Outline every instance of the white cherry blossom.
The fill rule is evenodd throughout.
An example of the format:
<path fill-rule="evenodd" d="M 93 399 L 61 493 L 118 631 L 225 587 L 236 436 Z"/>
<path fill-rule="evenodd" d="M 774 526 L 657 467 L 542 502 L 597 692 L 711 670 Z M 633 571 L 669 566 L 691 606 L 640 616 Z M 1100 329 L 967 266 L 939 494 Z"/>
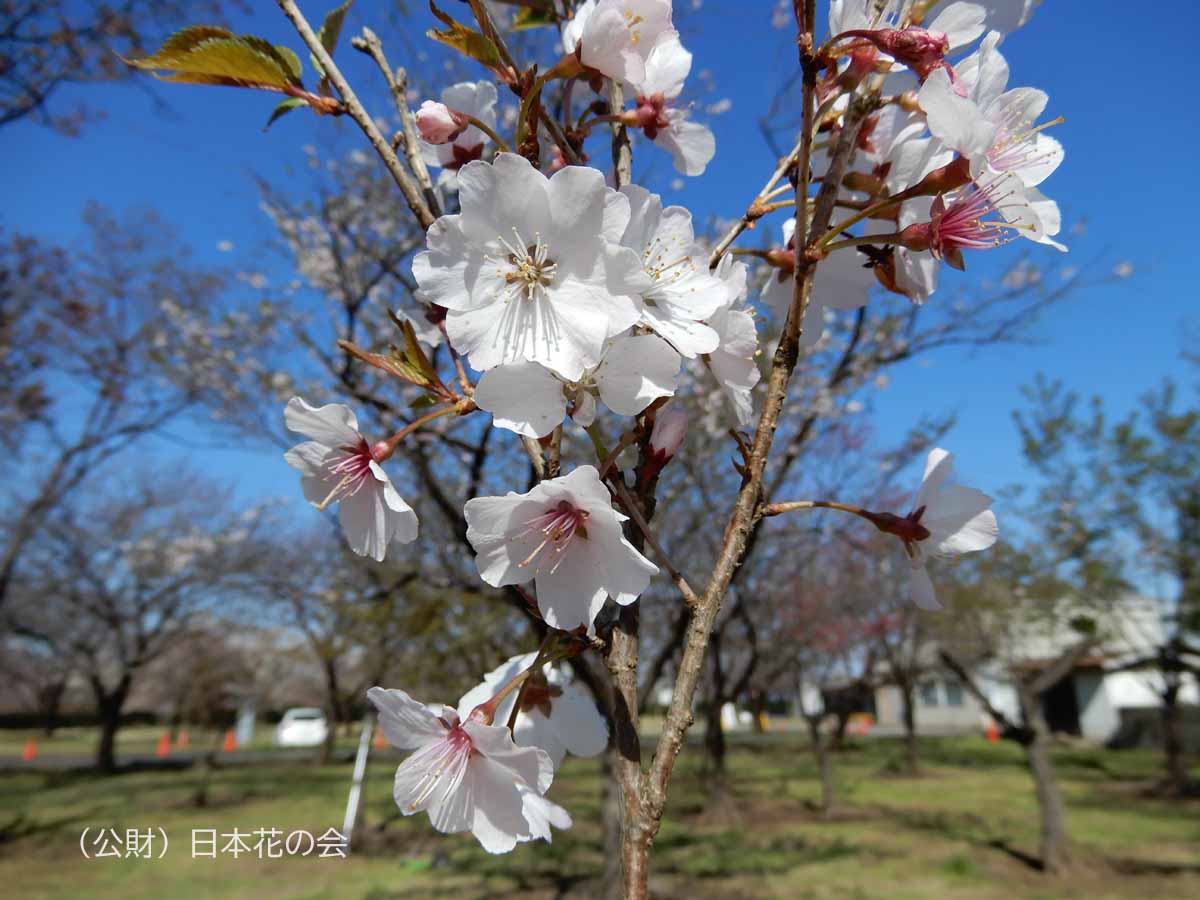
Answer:
<path fill-rule="evenodd" d="M 609 203 L 605 231 L 639 256 L 641 268 L 628 286 L 637 296 L 641 324 L 652 329 L 668 341 L 686 358 L 714 351 L 719 343 L 717 332 L 703 322 L 727 301 L 727 286 L 709 272 L 707 258 L 695 240 L 691 213 L 680 205 L 663 208 L 661 197 L 637 185 L 625 185 L 619 193 L 628 201 L 627 225 L 621 229 L 625 206 L 616 202 Z"/>
<path fill-rule="evenodd" d="M 727 253 L 717 267 L 716 273 L 726 286 L 727 297 L 724 305 L 707 322 L 719 335 L 719 347 L 707 357 L 709 367 L 731 403 L 739 424 L 745 425 L 750 421 L 753 411 L 751 392 L 762 376 L 755 358 L 758 351 L 757 332 L 752 311 L 745 306 L 747 274 L 746 266 Z"/>
<path fill-rule="evenodd" d="M 632 326 L 640 316 L 634 297 L 628 295 L 626 285 L 641 269 L 640 259 L 632 251 L 610 244 L 604 237 L 607 190 L 599 170 L 568 165 L 548 178 L 518 154 L 500 153 L 493 163 L 471 162 L 459 172 L 460 214 L 440 217 L 427 232 L 427 250 L 414 257 L 413 272 L 427 301 L 447 308 L 446 328 L 451 343 L 479 371 L 518 361 L 538 362 L 570 381 L 578 380 L 586 368 L 598 365 L 607 341 Z"/>
<path fill-rule="evenodd" d="M 952 455 L 944 449 L 934 448 L 928 456 L 922 481 L 907 519 L 919 527 L 925 536 L 904 542 L 911 564 L 912 601 L 920 608 L 930 610 L 940 609 L 926 565 L 928 558 L 945 559 L 991 547 L 998 538 L 998 523 L 991 509 L 992 498 L 977 489 L 945 484 L 952 473 Z"/>
<path fill-rule="evenodd" d="M 301 487 L 307 500 L 321 510 L 335 501 L 340 504 L 339 518 L 347 543 L 356 554 L 383 561 L 389 543 L 409 543 L 418 536 L 418 516 L 400 496 L 378 462 L 390 452 L 379 445 L 372 446 L 359 432 L 356 417 L 350 408 L 339 403 L 314 408 L 301 398 L 295 396 L 287 404 L 284 415 L 287 428 L 311 438 L 286 451 L 284 459 L 301 473 Z"/>
<path fill-rule="evenodd" d="M 547 368 L 535 363 L 515 363 L 493 368 L 484 374 L 476 387 L 474 398 L 480 408 L 492 413 L 496 425 L 526 436 L 538 438 L 546 436 L 561 423 L 569 407 L 572 418 L 584 428 L 595 419 L 595 395 L 613 412 L 626 416 L 637 415 L 657 398 L 674 395 L 681 360 L 678 353 L 663 339 L 653 334 L 619 336 L 611 342 L 600 365 L 588 370 L 575 382 L 566 382 Z"/>
<path fill-rule="evenodd" d="M 608 728 L 591 695 L 572 680 L 563 669 L 547 663 L 531 675 L 519 691 L 513 691 L 497 706 L 494 721 L 506 724 L 519 697 L 522 704 L 513 726 L 513 738 L 518 745 L 537 747 L 545 751 L 557 769 L 567 753 L 581 757 L 593 757 L 604 751 L 608 742 Z M 459 716 L 465 718 L 471 710 L 493 697 L 500 689 L 534 664 L 538 654 L 534 652 L 513 657 L 485 676 L 483 682 L 464 695 L 459 704 Z"/>
<path fill-rule="evenodd" d="M 1032 88 L 1006 89 L 1009 67 L 996 47 L 1001 35 L 992 31 L 977 50 L 956 68 L 965 96 L 960 96 L 944 71 L 935 72 L 926 81 L 918 94 L 920 105 L 926 114 L 930 131 L 945 144 L 968 158 L 973 177 L 984 178 L 999 173 L 1012 172 L 1028 189 L 1039 185 L 1057 169 L 1064 157 L 1062 145 L 1036 124 L 1049 100 L 1045 92 Z M 1066 249 L 1051 238 L 1059 232 L 1060 218 L 1057 206 L 1038 192 L 1036 196 L 1044 225 L 1037 239 L 1060 249 Z"/>
<path fill-rule="evenodd" d="M 477 553 L 476 562 L 482 580 L 495 587 L 535 581 L 539 611 L 549 626 L 564 630 L 591 626 L 607 596 L 622 606 L 634 602 L 658 569 L 624 538 L 620 524 L 628 518 L 616 512 L 594 466 L 580 466 L 565 476 L 544 480 L 523 495 L 511 492 L 502 497 L 473 498 L 466 503 L 464 512 L 468 527 L 467 537 Z"/>
<path fill-rule="evenodd" d="M 566 811 L 542 796 L 553 782 L 554 763 L 546 752 L 538 748 L 517 746 L 506 726 L 491 724 L 469 711 L 462 715 L 449 706 L 431 707 L 414 700 L 403 691 L 372 686 L 367 695 L 379 714 L 379 725 L 390 742 L 402 750 L 414 750 L 397 768 L 392 795 L 404 816 L 426 811 L 434 828 L 443 833 L 471 832 L 489 854 L 509 852 L 519 843 L 537 839 L 551 840 L 550 826 L 569 828 L 572 822 Z"/>
<path fill-rule="evenodd" d="M 675 169 L 688 177 L 701 175 L 715 154 L 715 139 L 710 129 L 690 119 L 690 107 L 676 103 L 692 63 L 692 55 L 682 45 L 676 32 L 672 31 L 661 34 L 645 61 L 645 77 L 632 85 L 637 105 L 631 116 L 632 121 L 658 146 L 670 153 Z"/>
<path fill-rule="evenodd" d="M 575 9 L 573 18 L 566 22 L 562 29 L 562 39 L 565 52 L 577 54 L 582 64 L 620 82 L 636 84 L 645 79 L 645 60 L 661 34 L 672 31 L 672 0 L 586 0 Z"/>

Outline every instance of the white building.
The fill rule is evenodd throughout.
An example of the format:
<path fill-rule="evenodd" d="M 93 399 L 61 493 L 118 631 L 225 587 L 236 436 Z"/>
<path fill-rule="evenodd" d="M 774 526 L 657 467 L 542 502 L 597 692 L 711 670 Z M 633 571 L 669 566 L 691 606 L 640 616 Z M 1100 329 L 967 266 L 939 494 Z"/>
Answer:
<path fill-rule="evenodd" d="M 1105 618 L 1107 635 L 1070 673 L 1042 695 L 1043 712 L 1052 731 L 1083 737 L 1098 743 L 1130 744 L 1154 741 L 1158 726 L 1161 678 L 1153 669 L 1124 669 L 1132 662 L 1152 655 L 1165 639 L 1159 601 L 1135 595 L 1126 595 Z M 1029 623 L 1010 636 L 1001 658 L 984 664 L 974 674 L 974 680 L 993 706 L 1015 721 L 1020 721 L 1016 690 L 1009 674 L 1012 668 L 1031 670 L 1047 665 L 1080 640 L 1079 632 L 1032 618 Z M 919 733 L 944 734 L 978 731 L 987 726 L 989 717 L 953 674 L 936 664 L 937 647 L 929 647 L 930 669 L 916 691 L 915 716 Z M 902 727 L 903 706 L 900 691 L 894 684 L 883 683 L 874 694 L 876 722 L 885 730 Z M 1194 679 L 1188 679 L 1180 693 L 1186 721 L 1200 719 L 1200 691 Z M 1069 621 L 1070 615 L 1055 615 L 1053 623 Z"/>

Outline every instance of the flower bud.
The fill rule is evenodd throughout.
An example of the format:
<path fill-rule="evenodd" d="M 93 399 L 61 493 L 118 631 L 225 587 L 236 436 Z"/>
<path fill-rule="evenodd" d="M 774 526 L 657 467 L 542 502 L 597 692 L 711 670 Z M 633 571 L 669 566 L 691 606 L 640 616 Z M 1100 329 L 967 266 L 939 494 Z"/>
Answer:
<path fill-rule="evenodd" d="M 685 411 L 678 407 L 667 406 L 657 411 L 649 442 L 649 448 L 652 453 L 664 457 L 664 462 L 674 456 L 685 438 L 688 426 L 688 417 Z"/>
<path fill-rule="evenodd" d="M 414 118 L 421 137 L 430 144 L 440 145 L 449 143 L 456 139 L 470 124 L 465 116 L 442 103 L 426 99 Z"/>

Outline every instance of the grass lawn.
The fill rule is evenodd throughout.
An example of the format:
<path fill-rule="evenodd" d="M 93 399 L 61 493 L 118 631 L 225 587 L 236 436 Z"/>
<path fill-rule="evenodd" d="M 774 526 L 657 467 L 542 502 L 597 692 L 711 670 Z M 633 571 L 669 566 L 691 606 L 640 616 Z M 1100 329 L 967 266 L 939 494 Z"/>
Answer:
<path fill-rule="evenodd" d="M 797 735 L 781 735 L 761 743 L 732 738 L 727 801 L 707 808 L 699 747 L 688 747 L 676 770 L 669 815 L 655 844 L 652 890 L 661 898 L 965 898 L 1164 898 L 1200 897 L 1200 804 L 1147 798 L 1142 791 L 1158 773 L 1158 755 L 1140 751 L 1062 750 L 1055 756 L 1067 800 L 1076 864 L 1070 875 L 1051 880 L 1016 858 L 1036 850 L 1036 805 L 1018 748 L 971 739 L 930 740 L 924 743 L 925 772 L 916 779 L 889 774 L 900 745 L 880 739 L 859 744 L 834 759 L 845 810 L 828 822 L 808 809 L 818 792 L 812 760 Z M 200 772 L 144 771 L 107 778 L 75 773 L 17 773 L 0 776 L 0 875 L 25 898 L 357 898 L 379 900 L 406 898 L 587 897 L 604 862 L 600 823 L 600 764 L 594 760 L 568 760 L 550 794 L 572 812 L 576 825 L 549 845 L 524 845 L 508 856 L 490 857 L 468 836 L 438 836 L 423 817 L 399 818 L 390 797 L 390 776 L 399 757 L 387 751 L 373 760 L 364 802 L 369 825 L 361 850 L 348 859 L 191 858 L 190 830 L 304 829 L 316 835 L 341 822 L 350 775 L 349 765 L 276 764 L 227 767 L 214 774 L 207 808 L 191 805 Z M 80 834 L 88 827 L 165 828 L 171 845 L 164 859 L 83 859 Z"/>

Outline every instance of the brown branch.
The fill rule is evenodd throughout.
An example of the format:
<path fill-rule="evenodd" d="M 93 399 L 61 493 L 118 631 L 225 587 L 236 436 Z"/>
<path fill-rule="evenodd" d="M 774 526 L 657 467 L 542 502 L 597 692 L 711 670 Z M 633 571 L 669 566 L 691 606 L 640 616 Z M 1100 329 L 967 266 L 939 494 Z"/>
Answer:
<path fill-rule="evenodd" d="M 643 537 L 651 546 L 688 605 L 694 607 L 699 603 L 700 599 L 685 578 L 672 563 L 643 516 L 636 500 L 632 497 L 623 481 L 622 473 L 616 472 L 609 480 L 620 500 L 623 507 L 637 526 Z"/>
<path fill-rule="evenodd" d="M 352 46 L 368 55 L 374 60 L 381 71 L 389 88 L 402 124 L 406 159 L 421 189 L 427 205 L 435 217 L 441 214 L 440 204 L 426 163 L 420 152 L 420 143 L 414 119 L 406 97 L 407 85 L 407 72 L 402 68 L 393 71 L 384 53 L 380 39 L 371 29 L 364 27 L 361 37 L 352 38 Z"/>
<path fill-rule="evenodd" d="M 763 475 L 783 406 L 790 378 L 798 359 L 802 319 L 808 303 L 816 264 L 798 251 L 792 302 L 780 341 L 775 351 L 761 414 L 751 447 L 744 480 L 725 532 L 722 550 L 689 628 L 673 695 L 646 784 L 645 802 L 647 851 L 665 810 L 668 781 L 692 718 L 691 707 L 701 674 L 705 651 L 724 593 L 740 564 L 761 496 Z M 862 121 L 871 109 L 870 99 L 852 99 L 830 166 L 814 204 L 812 226 L 808 228 L 809 203 L 797 202 L 797 247 L 803 246 L 801 237 L 824 232 L 832 217 L 838 188 Z M 819 64 L 812 51 L 813 39 L 811 28 L 799 38 L 804 91 L 804 117 L 796 199 L 807 198 L 815 108 L 815 94 Z M 805 0 L 805 22 L 813 22 L 815 0 Z"/>
<path fill-rule="evenodd" d="M 388 141 L 368 114 L 351 87 L 293 0 L 277 0 L 278 5 L 321 66 L 342 99 L 348 113 L 359 126 L 381 159 L 403 194 L 410 209 L 423 229 L 428 229 L 435 219 L 434 215 Z"/>

